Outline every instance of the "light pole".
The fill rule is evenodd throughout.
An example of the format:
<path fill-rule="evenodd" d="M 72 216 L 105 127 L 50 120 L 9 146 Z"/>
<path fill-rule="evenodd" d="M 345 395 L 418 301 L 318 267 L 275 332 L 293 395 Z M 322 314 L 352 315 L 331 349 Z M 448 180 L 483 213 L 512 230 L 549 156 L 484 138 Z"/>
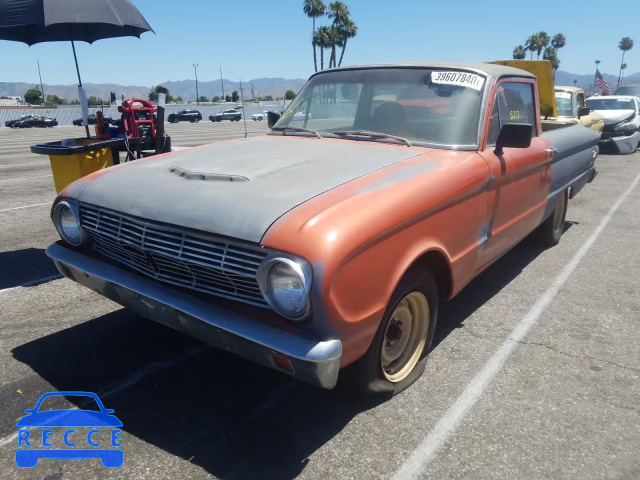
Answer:
<path fill-rule="evenodd" d="M 221 101 L 225 102 L 224 87 L 222 75 L 222 70 L 220 65 L 220 73 L 221 83 L 222 93 L 222 97 Z"/>
<path fill-rule="evenodd" d="M 597 73 L 599 65 L 601 62 L 600 60 L 596 60 L 595 62 L 596 66 L 596 72 L 594 76 L 594 82 L 592 90 L 592 95 L 595 94 L 596 83 L 597 77 Z"/>
<path fill-rule="evenodd" d="M 38 70 L 40 82 L 41 92 L 43 101 L 43 105 L 45 102 L 45 95 L 42 82 L 41 74 L 40 69 L 39 60 L 37 60 Z"/>
<path fill-rule="evenodd" d="M 199 100 L 198 83 L 197 70 L 198 64 L 193 64 L 195 73 L 196 91 L 196 96 L 197 104 L 199 107 Z"/>

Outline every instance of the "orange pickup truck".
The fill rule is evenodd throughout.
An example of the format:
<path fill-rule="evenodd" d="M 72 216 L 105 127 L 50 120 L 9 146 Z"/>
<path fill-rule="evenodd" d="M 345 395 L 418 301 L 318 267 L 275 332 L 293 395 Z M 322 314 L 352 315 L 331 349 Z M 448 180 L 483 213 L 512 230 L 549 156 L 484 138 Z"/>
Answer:
<path fill-rule="evenodd" d="M 413 63 L 339 68 L 315 73 L 282 115 L 269 111 L 270 132 L 263 136 L 206 145 L 111 167 L 80 179 L 64 189 L 53 204 L 52 219 L 63 239 L 46 250 L 62 274 L 153 320 L 274 369 L 325 388 L 335 387 L 341 369 L 349 366 L 351 383 L 366 391 L 399 393 L 423 374 L 442 300 L 453 298 L 470 281 L 533 231 L 544 245 L 555 245 L 562 235 L 568 200 L 594 178 L 599 135 L 579 124 L 542 133 L 535 76 L 524 71 L 494 64 Z"/>

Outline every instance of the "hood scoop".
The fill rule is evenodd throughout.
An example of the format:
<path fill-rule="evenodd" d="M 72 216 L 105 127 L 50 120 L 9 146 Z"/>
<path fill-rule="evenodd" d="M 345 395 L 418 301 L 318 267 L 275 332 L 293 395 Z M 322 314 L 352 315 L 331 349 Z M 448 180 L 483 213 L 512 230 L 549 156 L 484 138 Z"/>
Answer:
<path fill-rule="evenodd" d="M 180 167 L 172 166 L 169 171 L 187 180 L 215 181 L 224 182 L 249 182 L 248 178 L 243 176 L 235 175 L 213 173 L 195 172 Z"/>

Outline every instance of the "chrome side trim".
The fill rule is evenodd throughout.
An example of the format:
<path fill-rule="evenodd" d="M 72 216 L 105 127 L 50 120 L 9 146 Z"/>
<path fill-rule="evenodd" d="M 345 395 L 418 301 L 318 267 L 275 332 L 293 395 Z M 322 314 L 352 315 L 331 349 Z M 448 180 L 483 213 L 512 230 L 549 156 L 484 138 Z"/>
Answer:
<path fill-rule="evenodd" d="M 285 331 L 226 310 L 216 305 L 153 280 L 90 257 L 54 242 L 45 252 L 53 260 L 61 274 L 91 289 L 145 317 L 158 322 L 210 344 L 244 357 L 248 359 L 324 388 L 333 388 L 337 381 L 343 344 L 337 339 L 323 340 L 312 337 L 302 330 L 296 333 Z M 293 373 L 278 368 L 273 362 L 273 353 L 289 359 L 294 369 Z"/>

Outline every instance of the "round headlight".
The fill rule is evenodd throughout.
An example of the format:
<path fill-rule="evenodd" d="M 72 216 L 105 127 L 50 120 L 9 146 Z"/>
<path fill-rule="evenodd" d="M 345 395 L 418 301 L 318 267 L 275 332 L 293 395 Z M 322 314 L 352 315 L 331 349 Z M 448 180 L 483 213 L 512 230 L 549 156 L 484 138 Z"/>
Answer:
<path fill-rule="evenodd" d="M 309 301 L 305 276 L 299 265 L 292 261 L 287 259 L 278 259 L 271 263 L 271 267 L 268 271 L 266 282 L 266 292 L 267 299 L 271 306 L 280 314 L 292 320 L 301 318 L 307 311 Z"/>
<path fill-rule="evenodd" d="M 57 229 L 62 238 L 73 246 L 78 246 L 82 243 L 84 236 L 76 216 L 67 202 L 60 202 L 56 207 L 54 213 L 54 222 Z"/>

